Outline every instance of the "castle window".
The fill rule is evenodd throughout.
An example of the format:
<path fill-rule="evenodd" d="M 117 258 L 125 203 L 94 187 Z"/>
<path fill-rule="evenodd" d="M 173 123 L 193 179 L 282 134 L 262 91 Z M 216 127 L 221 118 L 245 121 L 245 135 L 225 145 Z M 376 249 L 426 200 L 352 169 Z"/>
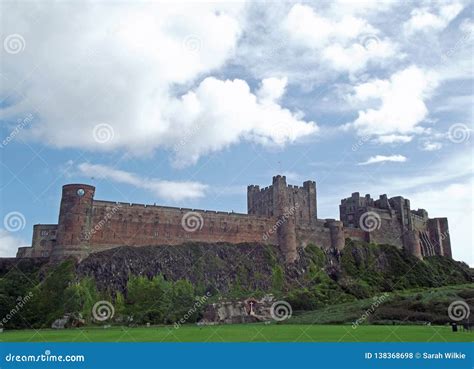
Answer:
<path fill-rule="evenodd" d="M 40 233 L 41 236 L 47 236 L 48 235 L 48 231 L 46 230 L 42 230 Z"/>
<path fill-rule="evenodd" d="M 157 231 L 154 232 L 154 237 L 158 237 L 159 236 L 159 232 Z"/>

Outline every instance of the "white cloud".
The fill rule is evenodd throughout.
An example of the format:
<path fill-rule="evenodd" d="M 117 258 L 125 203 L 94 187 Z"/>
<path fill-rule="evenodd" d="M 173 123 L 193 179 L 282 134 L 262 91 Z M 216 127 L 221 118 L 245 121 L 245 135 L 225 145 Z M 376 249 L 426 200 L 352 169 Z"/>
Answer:
<path fill-rule="evenodd" d="M 287 85 L 287 77 L 283 78 L 267 78 L 262 81 L 261 85 L 257 93 L 258 98 L 262 101 L 267 101 L 271 102 L 273 101 L 277 101 L 284 95 Z"/>
<path fill-rule="evenodd" d="M 290 10 L 283 24 L 292 41 L 298 45 L 316 50 L 320 53 L 321 58 L 326 62 L 327 66 L 336 70 L 353 72 L 365 68 L 370 61 L 380 61 L 396 56 L 397 46 L 387 38 L 378 37 L 380 31 L 368 23 L 365 19 L 351 15 L 345 15 L 338 17 L 323 16 L 307 5 L 296 4 Z"/>
<path fill-rule="evenodd" d="M 15 257 L 19 246 L 20 247 L 28 244 L 20 238 L 16 237 L 10 232 L 4 229 L 0 228 L 0 257 Z"/>
<path fill-rule="evenodd" d="M 246 82 L 241 80 L 226 81 L 206 76 L 223 67 L 233 55 L 242 32 L 245 4 L 205 3 L 194 4 L 152 3 L 88 4 L 78 7 L 71 3 L 38 3 L 32 11 L 25 2 L 3 10 L 10 15 L 2 26 L 2 33 L 20 33 L 26 41 L 25 51 L 15 55 L 4 54 L 2 73 L 8 76 L 0 91 L 1 96 L 5 97 L 17 88 L 22 96 L 10 106 L 0 110 L 0 118 L 7 120 L 35 109 L 39 115 L 25 131 L 26 136 L 60 148 L 76 148 L 101 151 L 124 150 L 136 155 L 149 154 L 158 148 L 174 149 L 183 145 L 175 162 L 181 165 L 192 164 L 205 154 L 245 140 L 280 145 L 292 142 L 317 130 L 315 123 L 303 121 L 301 114 L 290 112 L 277 102 L 285 92 L 286 78 L 264 79 L 259 93 L 252 93 Z M 108 128 L 103 131 L 108 139 L 96 139 L 94 128 L 98 126 Z M 284 124 L 287 128 L 274 132 L 273 125 Z M 33 11 L 36 22 L 27 21 L 28 16 Z"/>
<path fill-rule="evenodd" d="M 205 193 L 208 186 L 199 182 L 185 181 L 183 182 L 162 180 L 154 178 L 147 178 L 141 177 L 133 173 L 98 164 L 82 163 L 77 166 L 80 175 L 109 180 L 114 182 L 126 184 L 152 192 L 156 196 L 160 198 L 175 201 L 198 198 L 205 196 Z"/>
<path fill-rule="evenodd" d="M 195 162 L 201 155 L 211 151 L 219 150 L 240 140 L 245 139 L 267 145 L 283 146 L 287 143 L 292 143 L 301 138 L 318 132 L 318 127 L 315 123 L 302 120 L 302 115 L 293 113 L 279 105 L 277 101 L 284 93 L 286 80 L 273 78 L 264 80 L 257 94 L 252 93 L 247 83 L 240 79 L 222 81 L 209 76 L 196 89 L 189 92 L 170 105 L 170 109 L 176 117 L 174 129 L 168 132 L 165 141 L 170 142 L 176 142 L 183 136 L 181 132 L 189 132 L 188 138 L 175 148 L 175 163 L 179 166 Z"/>
<path fill-rule="evenodd" d="M 449 225 L 452 251 L 454 259 L 466 262 L 470 265 L 474 267 L 473 238 L 472 226 L 474 219 L 474 209 L 472 201 L 474 184 L 472 178 L 466 181 L 452 183 L 442 187 L 433 187 L 417 190 L 407 194 L 413 210 L 419 207 L 427 208 L 430 218 L 439 217 L 447 217 Z"/>
<path fill-rule="evenodd" d="M 404 30 L 407 35 L 412 35 L 418 32 L 430 32 L 443 30 L 461 11 L 463 9 L 463 5 L 458 2 L 453 2 L 451 3 L 446 3 L 436 8 L 423 7 L 412 10 L 410 19 L 404 24 Z"/>
<path fill-rule="evenodd" d="M 391 135 L 386 135 L 378 136 L 376 139 L 377 142 L 383 144 L 402 143 L 406 143 L 411 142 L 413 138 L 412 136 L 404 135 L 397 135 L 393 134 Z"/>
<path fill-rule="evenodd" d="M 367 161 L 359 163 L 357 164 L 360 165 L 366 165 L 384 162 L 404 162 L 408 159 L 405 156 L 401 155 L 393 155 L 389 156 L 379 155 L 375 155 L 377 156 L 370 157 Z"/>
<path fill-rule="evenodd" d="M 395 73 L 389 79 L 383 80 L 377 79 L 355 86 L 353 95 L 349 96 L 349 100 L 356 106 L 364 107 L 364 110 L 359 110 L 357 119 L 346 127 L 355 128 L 360 135 L 370 136 L 403 135 L 422 132 L 424 130 L 419 125 L 428 115 L 428 110 L 424 101 L 429 98 L 438 84 L 438 78 L 434 72 L 426 71 L 415 66 L 410 66 L 403 70 Z"/>
<path fill-rule="evenodd" d="M 426 141 L 428 142 L 423 142 L 423 145 L 422 150 L 425 151 L 436 151 L 441 149 L 442 148 L 442 144 L 438 142 L 432 142 Z"/>

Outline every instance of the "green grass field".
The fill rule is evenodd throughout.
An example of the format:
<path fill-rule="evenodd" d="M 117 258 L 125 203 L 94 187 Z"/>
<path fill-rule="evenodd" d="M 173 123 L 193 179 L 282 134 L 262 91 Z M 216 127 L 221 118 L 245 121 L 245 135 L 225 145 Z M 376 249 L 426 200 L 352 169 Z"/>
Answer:
<path fill-rule="evenodd" d="M 52 329 L 7 331 L 0 333 L 0 342 L 474 342 L 474 332 L 452 332 L 450 326 L 432 326 L 410 325 L 391 326 L 377 325 L 363 325 L 353 329 L 351 325 L 326 325 L 274 324 L 270 325 L 258 324 L 239 325 L 199 326 L 186 325 L 176 329 L 171 326 L 160 326 L 145 328 L 126 328 L 114 327 L 105 329 L 96 327 L 88 328 L 61 330 L 50 330 Z"/>

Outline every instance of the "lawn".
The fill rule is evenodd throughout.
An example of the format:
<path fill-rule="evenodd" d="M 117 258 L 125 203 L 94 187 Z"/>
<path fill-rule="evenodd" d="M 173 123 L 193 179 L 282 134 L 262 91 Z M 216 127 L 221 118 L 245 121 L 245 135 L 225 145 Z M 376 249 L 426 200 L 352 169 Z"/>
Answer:
<path fill-rule="evenodd" d="M 273 324 L 269 325 L 259 324 L 235 325 L 201 326 L 185 325 L 177 329 L 172 326 L 159 326 L 135 328 L 121 327 L 102 328 L 92 327 L 78 329 L 56 330 L 49 329 L 33 330 L 13 330 L 0 333 L 0 342 L 474 342 L 474 332 L 452 332 L 450 326 L 401 325 L 397 326 L 385 325 L 362 325 L 354 329 L 349 325 L 315 325 L 293 324 Z"/>

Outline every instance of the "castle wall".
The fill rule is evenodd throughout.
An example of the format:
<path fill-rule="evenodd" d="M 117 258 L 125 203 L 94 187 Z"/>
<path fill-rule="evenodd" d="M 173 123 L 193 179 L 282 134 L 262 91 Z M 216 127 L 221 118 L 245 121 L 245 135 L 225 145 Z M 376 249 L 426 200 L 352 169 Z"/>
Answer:
<path fill-rule="evenodd" d="M 56 244 L 57 232 L 58 225 L 54 224 L 38 224 L 33 226 L 32 247 L 20 247 L 18 250 L 17 257 L 49 257 L 52 251 Z"/>
<path fill-rule="evenodd" d="M 312 243 L 324 249 L 335 248 L 342 251 L 347 238 L 382 244 L 390 244 L 405 250 L 416 257 L 439 255 L 451 257 L 451 248 L 447 218 L 430 219 L 425 209 L 410 210 L 410 201 L 401 197 L 388 198 L 385 194 L 375 201 L 368 194 L 363 197 L 354 192 L 351 197 L 342 200 L 340 205 L 341 221 L 330 219 L 317 219 L 316 185 L 314 181 L 305 181 L 302 187 L 287 185 L 285 176 L 275 176 L 271 186 L 262 189 L 253 185 L 248 187 L 248 214 L 221 212 L 172 207 L 94 200 L 95 187 L 82 184 L 71 184 L 63 186 L 58 225 L 34 225 L 32 247 L 19 248 L 17 257 L 50 257 L 58 259 L 68 256 L 82 258 L 91 253 L 119 246 L 176 245 L 191 241 L 213 243 L 224 242 L 232 244 L 247 242 L 261 242 L 279 247 L 288 263 L 298 259 L 297 249 Z M 371 221 L 362 221 L 370 215 Z"/>
<path fill-rule="evenodd" d="M 447 218 L 439 218 L 429 219 L 426 209 L 410 210 L 410 201 L 399 196 L 388 199 L 386 195 L 381 195 L 378 200 L 373 200 L 368 194 L 361 198 L 359 193 L 353 193 L 349 198 L 341 200 L 340 211 L 340 217 L 345 226 L 344 233 L 351 238 L 355 238 L 351 233 L 351 229 L 359 229 L 364 230 L 364 224 L 366 229 L 366 241 L 381 244 L 390 244 L 404 249 L 409 253 L 419 258 L 436 255 L 447 256 L 451 257 L 451 247 L 447 222 Z M 371 218 L 372 224 L 365 224 L 364 219 Z"/>
<path fill-rule="evenodd" d="M 270 218 L 242 214 L 157 206 L 99 201 L 94 200 L 90 232 L 84 236 L 88 239 L 88 246 L 91 252 L 98 251 L 118 245 L 140 246 L 149 245 L 161 245 L 165 244 L 174 245 L 189 241 L 242 243 L 243 242 L 263 242 L 265 234 L 273 227 L 275 220 Z M 276 233 L 265 236 L 269 243 L 277 244 Z"/>
<path fill-rule="evenodd" d="M 378 214 L 380 218 L 380 222 L 379 226 L 369 232 L 368 231 L 368 236 L 369 242 L 373 243 L 382 244 L 389 244 L 397 247 L 401 249 L 404 246 L 403 241 L 403 228 L 401 222 L 393 211 L 383 209 L 369 208 L 368 211 L 372 211 Z"/>

